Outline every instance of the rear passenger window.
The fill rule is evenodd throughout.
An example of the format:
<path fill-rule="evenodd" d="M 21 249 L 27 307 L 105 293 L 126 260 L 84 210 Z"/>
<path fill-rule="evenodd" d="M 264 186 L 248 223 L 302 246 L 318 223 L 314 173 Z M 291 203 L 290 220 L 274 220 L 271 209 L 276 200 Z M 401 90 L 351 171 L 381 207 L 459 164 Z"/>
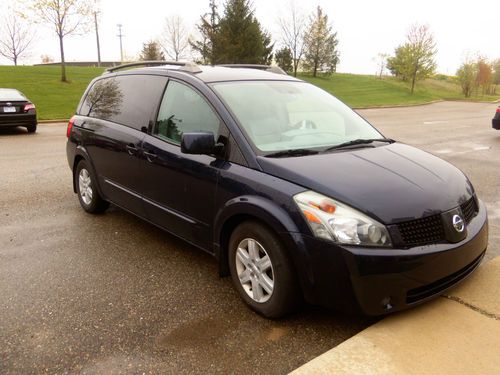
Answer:
<path fill-rule="evenodd" d="M 160 137 L 179 144 L 183 133 L 190 132 L 213 132 L 216 137 L 219 130 L 219 120 L 212 109 L 201 95 L 192 89 L 185 85 L 174 81 L 170 81 L 162 101 L 154 133 Z"/>
<path fill-rule="evenodd" d="M 102 79 L 94 84 L 86 97 L 79 111 L 81 115 L 97 118 L 114 122 L 134 128 L 139 130 L 143 127 L 147 127 L 152 114 L 155 109 L 164 89 L 166 82 L 166 78 L 161 76 L 139 75 L 125 75 Z"/>

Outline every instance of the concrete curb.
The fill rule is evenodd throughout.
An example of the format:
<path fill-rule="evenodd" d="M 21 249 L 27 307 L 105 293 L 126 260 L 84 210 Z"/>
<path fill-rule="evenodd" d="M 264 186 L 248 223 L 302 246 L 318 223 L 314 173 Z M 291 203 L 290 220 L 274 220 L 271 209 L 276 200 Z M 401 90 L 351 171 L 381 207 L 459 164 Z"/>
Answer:
<path fill-rule="evenodd" d="M 403 108 L 408 107 L 408 108 L 428 105 L 447 101 L 448 100 L 443 100 L 439 99 L 441 100 L 437 100 L 421 103 L 407 104 L 403 104 L 397 105 L 399 104 L 391 105 L 372 106 L 356 107 L 350 107 L 355 110 L 374 109 L 384 109 L 399 108 Z"/>
<path fill-rule="evenodd" d="M 486 374 L 500 374 L 498 359 L 500 355 L 500 279 L 500 256 L 477 269 L 468 280 L 436 300 L 411 310 L 390 316 L 370 327 L 348 340 L 292 372 L 293 375 L 314 374 Z"/>
<path fill-rule="evenodd" d="M 53 120 L 38 120 L 38 124 L 46 124 L 63 123 L 68 123 L 69 121 L 69 119 L 57 119 Z"/>

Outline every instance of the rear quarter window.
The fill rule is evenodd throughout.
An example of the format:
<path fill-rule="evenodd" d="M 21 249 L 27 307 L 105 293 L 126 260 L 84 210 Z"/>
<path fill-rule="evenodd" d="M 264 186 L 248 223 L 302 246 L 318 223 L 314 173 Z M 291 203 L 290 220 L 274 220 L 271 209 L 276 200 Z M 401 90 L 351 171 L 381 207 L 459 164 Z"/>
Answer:
<path fill-rule="evenodd" d="M 166 77 L 150 75 L 123 75 L 106 78 L 96 81 L 88 92 L 80 107 L 79 114 L 81 115 L 110 121 L 134 128 L 139 130 L 148 124 L 161 99 L 167 79 Z"/>

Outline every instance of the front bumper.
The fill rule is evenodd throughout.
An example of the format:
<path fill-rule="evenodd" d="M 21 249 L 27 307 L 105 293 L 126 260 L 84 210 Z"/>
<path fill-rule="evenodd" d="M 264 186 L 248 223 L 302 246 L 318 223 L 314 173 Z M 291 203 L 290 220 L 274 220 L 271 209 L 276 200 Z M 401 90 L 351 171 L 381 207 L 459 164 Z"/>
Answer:
<path fill-rule="evenodd" d="M 4 114 L 5 113 L 0 114 L 0 127 L 27 126 L 37 124 L 37 119 L 36 114 L 30 110 L 28 113 Z"/>
<path fill-rule="evenodd" d="M 357 311 L 367 315 L 380 315 L 406 309 L 431 299 L 467 277 L 478 266 L 484 255 L 488 241 L 488 226 L 486 209 L 483 202 L 479 201 L 479 212 L 468 225 L 467 237 L 463 241 L 453 244 L 439 244 L 416 247 L 408 249 L 381 249 L 337 246 L 325 241 L 295 233 L 296 241 L 306 247 L 308 260 L 306 274 L 307 281 L 302 283 L 305 297 L 309 302 L 349 312 Z"/>

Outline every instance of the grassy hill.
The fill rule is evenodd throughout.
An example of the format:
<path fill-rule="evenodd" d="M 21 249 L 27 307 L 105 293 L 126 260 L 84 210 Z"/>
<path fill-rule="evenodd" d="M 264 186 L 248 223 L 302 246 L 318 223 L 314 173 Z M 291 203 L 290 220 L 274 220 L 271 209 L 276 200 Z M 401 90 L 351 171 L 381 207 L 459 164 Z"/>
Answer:
<path fill-rule="evenodd" d="M 410 94 L 409 84 L 403 82 L 393 77 L 384 77 L 381 80 L 374 76 L 346 74 L 338 73 L 328 77 L 315 77 L 304 75 L 298 77 L 312 83 L 331 93 L 352 107 L 372 107 L 394 105 L 407 105 L 418 104 L 438 100 L 464 100 L 460 85 L 454 81 L 453 77 L 442 76 L 438 76 L 439 78 L 428 79 L 422 82 L 418 82 L 413 95 Z M 468 100 L 492 101 L 500 99 L 500 93 L 495 96 L 476 96 Z"/>
<path fill-rule="evenodd" d="M 328 77 L 319 77 L 315 78 L 303 74 L 299 78 L 306 80 L 330 92 L 353 107 L 368 107 L 390 105 L 402 105 L 423 103 L 435 100 L 448 99 L 454 100 L 463 99 L 459 86 L 452 78 L 441 76 L 437 79 L 429 79 L 418 84 L 414 95 L 410 95 L 409 89 L 407 84 L 391 77 L 385 77 L 381 80 L 374 76 L 345 74 L 338 73 Z M 7 87 L 16 88 L 25 93 L 37 106 L 40 119 L 65 119 L 70 117 L 74 112 L 82 94 L 90 81 L 104 70 L 100 68 L 76 67 L 67 67 L 69 83 L 60 83 L 60 68 L 52 66 L 48 67 L 24 67 L 0 66 L 0 87 Z M 476 97 L 471 100 L 500 100 L 500 94 L 496 96 Z"/>
<path fill-rule="evenodd" d="M 75 67 L 67 67 L 67 75 L 70 82 L 64 83 L 60 81 L 60 67 L 54 66 L 41 67 L 23 66 L 18 67 L 8 66 L 0 66 L 0 87 L 16 88 L 23 92 L 37 106 L 38 116 L 39 119 L 68 119 L 75 111 L 80 99 L 88 84 L 93 78 L 99 75 L 103 72 L 103 68 Z"/>

